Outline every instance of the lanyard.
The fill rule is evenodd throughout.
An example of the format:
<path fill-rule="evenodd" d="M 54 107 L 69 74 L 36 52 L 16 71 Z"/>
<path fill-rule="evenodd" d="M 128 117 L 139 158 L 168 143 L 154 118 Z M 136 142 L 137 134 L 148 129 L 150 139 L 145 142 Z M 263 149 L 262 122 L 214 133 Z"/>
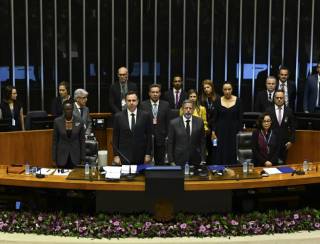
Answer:
<path fill-rule="evenodd" d="M 261 131 L 261 132 L 265 141 L 267 145 L 267 153 L 269 154 L 270 149 L 269 148 L 269 143 L 272 136 L 272 129 L 270 134 L 268 140 L 267 140 L 265 135 L 264 134 L 262 130 Z"/>

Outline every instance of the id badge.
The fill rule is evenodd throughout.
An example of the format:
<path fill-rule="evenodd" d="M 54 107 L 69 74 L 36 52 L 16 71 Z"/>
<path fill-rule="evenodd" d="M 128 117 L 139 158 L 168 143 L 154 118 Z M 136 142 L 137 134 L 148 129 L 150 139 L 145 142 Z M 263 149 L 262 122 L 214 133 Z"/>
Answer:
<path fill-rule="evenodd" d="M 16 123 L 14 118 L 12 118 L 12 126 L 16 126 Z"/>
<path fill-rule="evenodd" d="M 157 118 L 153 118 L 153 124 L 156 125 L 157 123 Z"/>

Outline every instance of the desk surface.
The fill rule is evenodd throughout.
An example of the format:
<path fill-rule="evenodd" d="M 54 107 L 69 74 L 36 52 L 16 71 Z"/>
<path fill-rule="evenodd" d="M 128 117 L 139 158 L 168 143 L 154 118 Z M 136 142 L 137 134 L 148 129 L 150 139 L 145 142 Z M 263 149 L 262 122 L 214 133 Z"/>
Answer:
<path fill-rule="evenodd" d="M 118 182 L 102 181 L 76 180 L 67 180 L 65 176 L 57 176 L 51 175 L 41 179 L 36 178 L 35 176 L 31 176 L 12 174 L 6 174 L 6 166 L 0 166 L 0 185 L 45 188 L 68 189 L 91 190 L 120 191 L 145 191 L 145 185 L 143 176 L 139 176 L 137 180 L 131 181 L 116 181 Z M 218 181 L 208 180 L 204 180 L 194 181 L 196 180 L 185 181 L 185 191 L 192 191 L 215 190 L 249 189 L 254 188 L 276 187 L 281 186 L 287 186 L 311 184 L 320 183 L 320 171 L 312 171 L 305 175 L 299 175 L 283 174 L 273 175 L 259 179 L 233 180 L 224 180 Z M 262 168 L 256 168 L 259 173 Z"/>

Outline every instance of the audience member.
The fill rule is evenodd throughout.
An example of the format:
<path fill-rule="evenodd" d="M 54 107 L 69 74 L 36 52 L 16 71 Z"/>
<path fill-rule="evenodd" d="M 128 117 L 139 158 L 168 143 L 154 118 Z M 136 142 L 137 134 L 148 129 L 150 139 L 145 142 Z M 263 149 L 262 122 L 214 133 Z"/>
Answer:
<path fill-rule="evenodd" d="M 309 113 L 320 112 L 320 60 L 317 64 L 317 70 L 316 68 L 317 73 L 309 76 L 307 80 L 305 85 L 304 96 L 303 106 L 304 112 Z"/>
<path fill-rule="evenodd" d="M 185 91 L 183 91 L 182 86 L 182 77 L 177 75 L 173 77 L 172 86 L 173 88 L 164 93 L 164 100 L 168 101 L 171 109 L 180 109 L 183 101 L 187 98 L 187 95 Z"/>
<path fill-rule="evenodd" d="M 220 96 L 215 92 L 214 85 L 212 81 L 208 79 L 204 79 L 202 83 L 202 87 L 201 104 L 203 106 L 206 108 L 206 112 L 209 129 L 210 132 L 212 130 L 211 126 L 213 118 L 215 108 L 215 104 L 218 99 L 220 99 Z M 210 164 L 214 162 L 214 160 L 216 153 L 216 147 L 213 146 L 212 141 L 211 134 L 207 132 L 206 137 L 207 158 L 207 162 Z"/>
<path fill-rule="evenodd" d="M 149 99 L 141 103 L 140 108 L 144 110 L 150 114 L 152 118 L 153 138 L 153 155 L 155 164 L 159 165 L 164 163 L 165 155 L 166 151 L 166 145 L 165 145 L 168 132 L 169 117 L 170 109 L 168 102 L 160 99 L 161 93 L 161 85 L 157 84 L 153 84 L 149 86 Z"/>
<path fill-rule="evenodd" d="M 24 119 L 23 109 L 22 105 L 17 99 L 17 91 L 15 87 L 10 85 L 9 85 L 5 87 L 5 91 L 4 98 L 0 105 L 1 115 L 0 119 L 1 118 L 5 120 L 10 120 L 11 122 L 10 128 L 7 129 L 14 131 L 19 130 L 25 130 Z"/>
<path fill-rule="evenodd" d="M 61 116 L 63 113 L 63 103 L 69 100 L 72 104 L 73 100 L 70 94 L 69 82 L 63 81 L 59 83 L 58 87 L 59 95 L 52 100 L 51 107 L 51 114 L 54 116 Z"/>
<path fill-rule="evenodd" d="M 242 123 L 242 112 L 240 99 L 233 95 L 232 96 L 233 89 L 233 85 L 229 82 L 225 82 L 223 86 L 223 96 L 218 100 L 217 100 L 215 112 L 211 127 L 212 129 L 212 138 L 217 140 L 217 148 L 216 163 L 225 165 L 237 163 L 236 146 L 236 134 L 240 131 Z"/>
<path fill-rule="evenodd" d="M 273 166 L 278 164 L 279 144 L 277 136 L 275 132 L 271 128 L 272 120 L 270 114 L 265 113 L 260 116 L 258 120 L 257 129 L 253 131 L 252 138 L 252 145 L 253 161 L 254 165 L 266 167 Z"/>
<path fill-rule="evenodd" d="M 293 113 L 291 109 L 285 105 L 285 95 L 283 90 L 278 90 L 275 92 L 274 101 L 275 105 L 268 108 L 267 111 L 271 116 L 271 120 L 273 121 L 272 126 L 273 131 L 275 132 L 278 137 L 279 145 L 280 143 L 279 156 L 280 160 L 286 163 L 287 153 L 295 139 L 295 121 Z"/>
<path fill-rule="evenodd" d="M 202 162 L 205 162 L 205 137 L 204 124 L 202 119 L 192 115 L 194 108 L 194 103 L 189 100 L 185 100 L 182 106 L 183 112 L 183 116 L 174 119 L 170 121 L 168 136 L 168 159 L 170 163 L 174 163 L 178 165 L 183 165 L 187 162 L 192 165 L 198 165 Z"/>
<path fill-rule="evenodd" d="M 138 164 L 149 163 L 151 159 L 151 152 L 152 130 L 152 118 L 148 113 L 141 109 L 137 108 L 139 102 L 137 92 L 133 91 L 129 91 L 125 97 L 126 101 L 126 109 L 115 114 L 113 128 L 113 144 L 114 164 Z"/>
<path fill-rule="evenodd" d="M 289 71 L 287 67 L 281 66 L 283 67 L 280 67 L 278 75 L 279 80 L 277 88 L 278 90 L 282 90 L 284 91 L 285 99 L 285 105 L 293 110 L 295 109 L 296 91 L 296 86 L 293 80 L 288 80 L 290 75 Z"/>
<path fill-rule="evenodd" d="M 120 67 L 118 70 L 118 82 L 116 82 L 110 86 L 109 95 L 109 102 L 110 108 L 113 113 L 116 113 L 120 111 L 126 110 L 126 104 L 125 95 L 126 95 L 128 91 L 136 91 L 137 93 L 137 87 L 135 83 L 128 81 L 128 69 L 125 67 Z"/>
<path fill-rule="evenodd" d="M 266 90 L 260 91 L 255 98 L 255 111 L 257 112 L 261 112 L 261 113 L 265 112 L 268 107 L 273 105 L 273 99 L 276 86 L 276 78 L 273 76 L 268 76 L 266 80 Z"/>
<path fill-rule="evenodd" d="M 88 92 L 86 90 L 82 89 L 77 89 L 74 93 L 75 106 L 74 107 L 73 114 L 78 117 L 81 118 L 84 125 L 85 131 L 86 136 L 90 135 L 92 131 L 92 120 L 89 112 L 89 108 L 86 105 L 88 96 Z"/>
<path fill-rule="evenodd" d="M 54 124 L 52 146 L 52 157 L 53 161 L 58 167 L 71 169 L 80 164 L 84 162 L 85 158 L 85 131 L 83 123 L 81 119 L 73 115 L 73 103 L 68 100 L 63 103 L 63 110 L 64 114 L 54 120 Z"/>

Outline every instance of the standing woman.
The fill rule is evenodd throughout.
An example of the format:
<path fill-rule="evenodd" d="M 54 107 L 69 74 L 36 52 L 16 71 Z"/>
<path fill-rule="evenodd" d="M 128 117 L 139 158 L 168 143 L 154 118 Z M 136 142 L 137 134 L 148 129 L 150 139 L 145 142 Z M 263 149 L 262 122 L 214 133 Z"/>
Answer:
<path fill-rule="evenodd" d="M 52 158 L 54 162 L 58 167 L 71 169 L 85 161 L 85 130 L 84 125 L 80 118 L 73 115 L 73 103 L 67 100 L 63 105 L 63 110 L 64 114 L 54 120 L 54 125 L 52 147 Z"/>
<path fill-rule="evenodd" d="M 206 110 L 204 106 L 201 106 L 198 100 L 198 94 L 196 90 L 192 89 L 191 88 L 188 92 L 188 99 L 193 102 L 194 108 L 193 114 L 191 115 L 198 117 L 202 119 L 204 123 L 204 128 L 206 133 L 209 133 L 207 117 L 206 112 Z M 180 116 L 184 115 L 183 114 L 183 109 L 181 106 L 180 111 Z"/>
<path fill-rule="evenodd" d="M 10 85 L 9 85 L 5 87 L 5 97 L 4 99 L 0 105 L 2 117 L 2 119 L 11 120 L 11 123 L 10 130 L 14 131 L 19 130 L 25 130 L 24 121 L 23 109 L 22 104 L 18 101 L 17 100 L 17 91 L 15 87 Z"/>
<path fill-rule="evenodd" d="M 278 164 L 278 160 L 279 146 L 278 139 L 276 135 L 272 129 L 271 130 L 272 120 L 270 114 L 264 113 L 259 117 L 258 122 L 257 130 L 253 131 L 252 138 L 252 142 L 253 162 L 255 166 L 259 166 L 268 167 Z"/>
<path fill-rule="evenodd" d="M 211 125 L 212 129 L 212 139 L 217 138 L 217 150 L 216 161 L 215 163 L 224 165 L 235 164 L 237 163 L 236 142 L 236 134 L 240 131 L 241 127 L 242 116 L 242 112 L 240 99 L 233 95 L 232 96 L 233 89 L 233 85 L 229 82 L 225 82 L 222 87 L 223 95 L 221 98 L 217 100 L 216 106 L 214 114 L 214 118 Z"/>
<path fill-rule="evenodd" d="M 202 83 L 202 87 L 201 104 L 203 106 L 206 108 L 206 112 L 208 124 L 211 127 L 212 122 L 215 108 L 215 104 L 218 99 L 220 99 L 220 96 L 215 92 L 214 85 L 212 81 L 208 79 L 204 79 Z M 214 162 L 214 160 L 216 152 L 216 147 L 213 147 L 211 136 L 212 135 L 208 133 L 206 137 L 206 146 L 208 155 L 207 156 L 207 162 L 210 164 Z M 213 128 L 209 128 L 210 131 Z"/>
<path fill-rule="evenodd" d="M 58 87 L 59 95 L 52 100 L 51 107 L 51 113 L 52 115 L 57 117 L 62 115 L 63 113 L 63 104 L 64 102 L 70 100 L 72 103 L 73 101 L 73 100 L 70 94 L 69 82 L 63 81 L 59 83 Z"/>

